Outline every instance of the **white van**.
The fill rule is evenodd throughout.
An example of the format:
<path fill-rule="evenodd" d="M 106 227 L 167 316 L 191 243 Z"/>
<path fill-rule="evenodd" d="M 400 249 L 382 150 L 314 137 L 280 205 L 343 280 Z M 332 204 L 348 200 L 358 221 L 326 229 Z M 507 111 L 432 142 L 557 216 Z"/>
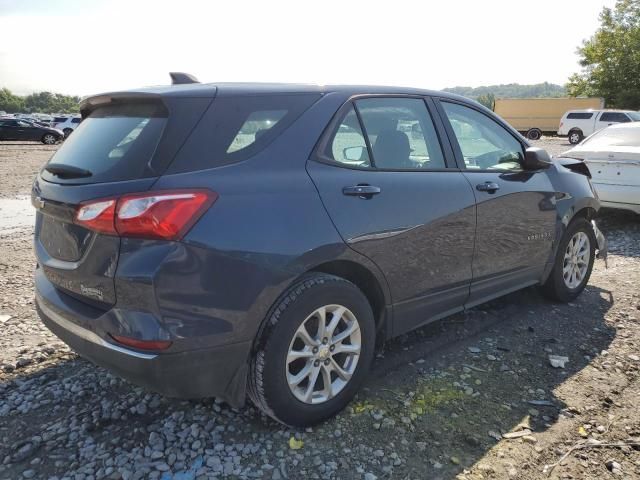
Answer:
<path fill-rule="evenodd" d="M 570 143 L 574 145 L 580 143 L 582 139 L 601 129 L 614 124 L 640 121 L 640 113 L 635 111 L 625 110 L 597 110 L 590 109 L 586 110 L 570 110 L 565 113 L 561 119 L 557 135 L 568 137 Z"/>

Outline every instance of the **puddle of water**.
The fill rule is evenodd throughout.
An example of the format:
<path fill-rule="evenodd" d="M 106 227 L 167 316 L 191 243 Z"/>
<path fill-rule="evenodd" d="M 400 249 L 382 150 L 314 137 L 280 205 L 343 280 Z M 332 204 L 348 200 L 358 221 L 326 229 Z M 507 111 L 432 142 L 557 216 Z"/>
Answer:
<path fill-rule="evenodd" d="M 33 226 L 35 221 L 35 210 L 30 202 L 30 198 L 25 196 L 10 199 L 0 198 L 0 234 L 5 234 L 9 233 Z"/>

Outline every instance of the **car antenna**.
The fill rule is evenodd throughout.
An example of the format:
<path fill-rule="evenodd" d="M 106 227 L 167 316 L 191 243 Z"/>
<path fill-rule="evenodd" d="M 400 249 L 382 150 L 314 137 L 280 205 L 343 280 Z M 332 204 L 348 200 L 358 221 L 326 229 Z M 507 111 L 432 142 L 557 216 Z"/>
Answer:
<path fill-rule="evenodd" d="M 185 84 L 200 83 L 195 76 L 187 73 L 181 72 L 170 72 L 169 74 L 172 80 L 172 85 L 181 84 Z"/>

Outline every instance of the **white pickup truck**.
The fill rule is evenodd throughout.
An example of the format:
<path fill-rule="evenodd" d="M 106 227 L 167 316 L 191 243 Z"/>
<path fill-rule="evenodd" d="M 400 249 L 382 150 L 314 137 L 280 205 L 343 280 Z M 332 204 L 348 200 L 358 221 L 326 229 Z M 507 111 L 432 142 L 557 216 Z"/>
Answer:
<path fill-rule="evenodd" d="M 601 129 L 614 124 L 640 121 L 640 112 L 625 110 L 570 110 L 565 113 L 561 119 L 557 135 L 568 137 L 570 143 L 573 145 L 580 143 L 584 138 Z"/>

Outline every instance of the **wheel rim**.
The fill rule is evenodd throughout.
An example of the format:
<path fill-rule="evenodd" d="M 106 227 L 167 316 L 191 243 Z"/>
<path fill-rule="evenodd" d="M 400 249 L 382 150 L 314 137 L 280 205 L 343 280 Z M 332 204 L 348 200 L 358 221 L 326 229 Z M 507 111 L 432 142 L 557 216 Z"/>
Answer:
<path fill-rule="evenodd" d="M 361 335 L 359 323 L 354 314 L 344 306 L 333 304 L 318 308 L 305 319 L 295 333 L 289 347 L 286 362 L 286 377 L 290 390 L 299 401 L 309 404 L 318 404 L 326 402 L 338 395 L 350 381 L 356 369 L 361 351 Z"/>
<path fill-rule="evenodd" d="M 534 140 L 538 140 L 540 137 L 540 135 L 538 131 L 534 130 L 534 131 L 529 132 L 529 139 Z"/>
<path fill-rule="evenodd" d="M 577 232 L 570 240 L 565 250 L 563 268 L 563 277 L 566 286 L 571 289 L 577 288 L 583 281 L 585 277 L 589 266 L 591 251 L 589 237 L 583 232 Z"/>
<path fill-rule="evenodd" d="M 55 143 L 55 138 L 51 135 L 46 135 L 44 138 L 46 144 L 51 144 Z"/>
<path fill-rule="evenodd" d="M 580 138 L 578 134 L 575 133 L 570 136 L 570 142 L 573 143 L 578 143 L 578 142 Z"/>

